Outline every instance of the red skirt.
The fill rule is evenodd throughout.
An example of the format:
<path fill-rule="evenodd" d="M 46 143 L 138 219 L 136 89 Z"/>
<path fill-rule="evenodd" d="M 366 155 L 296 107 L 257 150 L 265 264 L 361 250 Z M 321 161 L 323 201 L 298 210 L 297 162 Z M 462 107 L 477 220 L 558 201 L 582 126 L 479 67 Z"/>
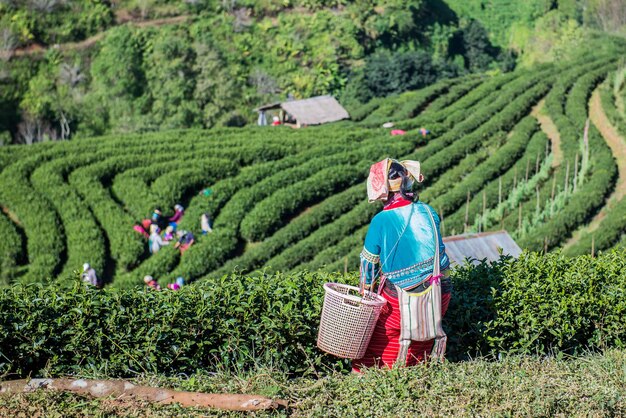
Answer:
<path fill-rule="evenodd" d="M 396 362 L 400 346 L 399 340 L 400 334 L 400 315 L 399 304 L 397 298 L 393 298 L 383 291 L 382 295 L 388 302 L 382 310 L 379 318 L 374 330 L 372 338 L 365 354 L 363 358 L 352 361 L 352 367 L 354 372 L 360 372 L 362 367 L 386 367 L 391 368 Z M 412 366 L 424 361 L 432 351 L 434 340 L 420 342 L 414 341 L 410 345 L 405 365 Z M 442 295 L 442 317 L 446 313 L 451 297 L 451 293 L 446 293 Z"/>

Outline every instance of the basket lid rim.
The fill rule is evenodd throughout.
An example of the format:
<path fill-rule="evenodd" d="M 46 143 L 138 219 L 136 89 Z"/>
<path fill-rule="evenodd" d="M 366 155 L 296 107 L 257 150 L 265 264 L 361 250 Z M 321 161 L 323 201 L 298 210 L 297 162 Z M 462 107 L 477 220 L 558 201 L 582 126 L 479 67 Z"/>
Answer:
<path fill-rule="evenodd" d="M 357 291 L 361 290 L 358 287 L 349 285 L 342 283 L 338 283 L 330 282 L 324 284 L 324 288 L 326 292 L 330 292 L 337 296 L 345 298 L 350 300 L 356 302 L 366 305 L 375 306 L 380 306 L 386 304 L 387 300 L 380 295 L 374 292 L 368 291 L 364 291 L 369 294 L 375 296 L 376 299 L 371 301 L 364 300 L 361 296 L 347 295 L 339 292 L 334 289 L 333 290 L 333 286 L 338 286 L 346 288 Z"/>

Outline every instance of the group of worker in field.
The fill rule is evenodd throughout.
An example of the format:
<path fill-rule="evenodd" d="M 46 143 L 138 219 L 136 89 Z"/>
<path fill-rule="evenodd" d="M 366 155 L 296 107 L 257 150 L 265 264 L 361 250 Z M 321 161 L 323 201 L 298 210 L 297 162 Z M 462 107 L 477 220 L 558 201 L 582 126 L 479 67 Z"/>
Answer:
<path fill-rule="evenodd" d="M 168 217 L 163 216 L 160 208 L 155 208 L 150 217 L 143 220 L 132 228 L 147 239 L 147 244 L 150 254 L 155 254 L 164 246 L 169 245 L 174 242 L 173 246 L 180 251 L 181 255 L 189 249 L 195 242 L 195 237 L 193 232 L 178 228 L 178 227 L 185 213 L 183 205 L 177 204 L 174 207 L 174 212 L 172 216 Z M 86 262 L 83 266 L 82 278 L 84 282 L 101 289 L 104 285 L 102 281 L 97 275 L 95 269 Z M 204 236 L 212 232 L 212 222 L 209 212 L 204 212 L 200 218 L 200 228 Z M 144 276 L 144 282 L 148 288 L 159 290 L 161 289 L 157 281 L 151 276 Z M 184 278 L 178 277 L 175 282 L 168 285 L 169 290 L 178 290 L 184 285 Z M 209 189 L 205 189 L 199 193 L 207 196 L 211 194 Z"/>
<path fill-rule="evenodd" d="M 181 255 L 195 243 L 195 237 L 192 232 L 177 228 L 184 215 L 184 207 L 177 203 L 174 207 L 174 215 L 168 218 L 164 217 L 159 207 L 155 208 L 150 219 L 144 219 L 140 225 L 135 225 L 134 229 L 148 239 L 148 249 L 151 254 L 157 253 L 162 247 L 174 242 L 174 247 L 180 250 Z M 203 213 L 200 218 L 200 224 L 203 235 L 212 232 L 211 219 L 209 213 Z"/>

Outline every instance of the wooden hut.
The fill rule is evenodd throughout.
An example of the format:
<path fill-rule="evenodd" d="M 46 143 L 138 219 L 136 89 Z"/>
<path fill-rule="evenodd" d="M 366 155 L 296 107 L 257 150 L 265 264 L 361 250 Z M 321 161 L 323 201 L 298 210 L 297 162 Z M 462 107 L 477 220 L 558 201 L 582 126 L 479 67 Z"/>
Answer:
<path fill-rule="evenodd" d="M 485 259 L 490 262 L 498 260 L 501 255 L 509 255 L 516 258 L 521 254 L 522 250 L 505 230 L 472 234 L 467 234 L 451 236 L 443 238 L 444 243 L 446 247 L 446 252 L 450 260 L 452 265 L 463 265 L 467 258 L 474 264 L 478 264 L 479 261 Z"/>
<path fill-rule="evenodd" d="M 280 123 L 298 127 L 310 125 L 317 125 L 347 119 L 350 117 L 347 111 L 331 96 L 318 96 L 312 98 L 273 103 L 265 105 L 255 109 L 259 114 L 258 125 L 263 126 L 268 124 L 266 112 L 271 111 L 277 111 Z"/>

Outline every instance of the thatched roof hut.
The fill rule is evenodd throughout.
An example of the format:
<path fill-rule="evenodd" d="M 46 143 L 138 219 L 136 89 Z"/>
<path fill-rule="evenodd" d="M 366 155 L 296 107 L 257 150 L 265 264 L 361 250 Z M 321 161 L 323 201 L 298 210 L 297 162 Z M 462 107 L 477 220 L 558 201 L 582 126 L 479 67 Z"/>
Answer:
<path fill-rule="evenodd" d="M 280 110 L 281 115 L 280 120 L 283 123 L 292 123 L 298 127 L 306 125 L 315 125 L 347 119 L 350 117 L 347 111 L 331 96 L 320 96 L 301 100 L 294 100 L 269 104 L 260 107 L 254 110 L 259 112 L 259 125 L 267 125 L 267 121 L 265 115 L 265 111 L 276 110 Z"/>
<path fill-rule="evenodd" d="M 476 265 L 481 259 L 486 259 L 491 262 L 499 259 L 501 255 L 509 255 L 516 258 L 521 254 L 522 250 L 505 230 L 500 231 L 479 233 L 477 234 L 468 234 L 445 237 L 443 240 L 446 247 L 446 252 L 452 264 L 463 265 L 467 257 Z"/>

